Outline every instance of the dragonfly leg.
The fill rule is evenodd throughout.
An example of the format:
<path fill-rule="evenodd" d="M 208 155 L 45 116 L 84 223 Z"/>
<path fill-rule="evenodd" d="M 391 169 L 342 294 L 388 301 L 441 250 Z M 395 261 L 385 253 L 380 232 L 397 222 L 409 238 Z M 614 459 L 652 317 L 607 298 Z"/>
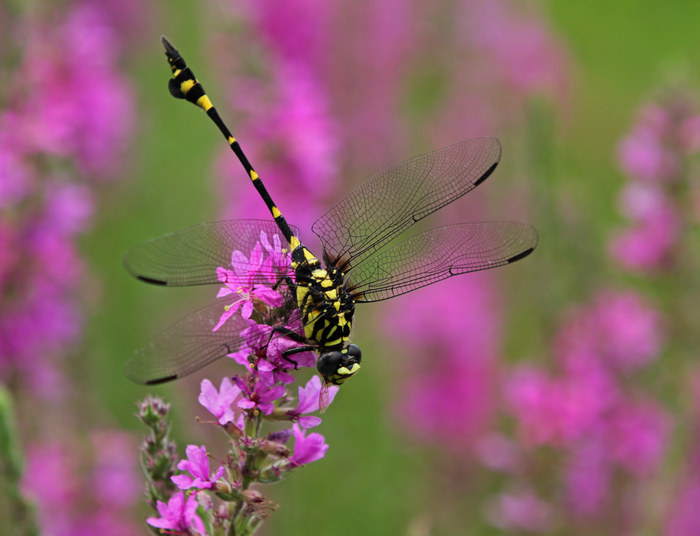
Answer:
<path fill-rule="evenodd" d="M 289 358 L 290 355 L 308 351 L 312 351 L 316 349 L 316 347 L 308 345 L 308 340 L 303 336 L 285 327 L 277 327 L 274 327 L 270 335 L 268 342 L 277 334 L 287 337 L 295 342 L 302 343 L 303 346 L 296 347 L 285 350 L 281 353 L 282 358 L 294 365 L 296 371 L 298 367 L 297 362 Z"/>
<path fill-rule="evenodd" d="M 291 277 L 286 276 L 281 278 L 273 285 L 272 289 L 275 290 L 283 283 L 286 283 L 290 291 L 290 292 L 295 293 L 296 289 L 296 286 Z"/>

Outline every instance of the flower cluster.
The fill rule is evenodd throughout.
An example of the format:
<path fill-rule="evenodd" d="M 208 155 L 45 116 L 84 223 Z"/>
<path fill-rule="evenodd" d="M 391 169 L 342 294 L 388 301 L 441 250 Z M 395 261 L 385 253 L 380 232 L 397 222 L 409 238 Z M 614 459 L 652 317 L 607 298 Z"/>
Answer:
<path fill-rule="evenodd" d="M 27 465 L 23 479 L 23 492 L 36 501 L 39 524 L 49 533 L 58 536 L 69 536 L 95 534 L 114 535 L 139 535 L 139 527 L 131 518 L 130 511 L 137 501 L 139 486 L 135 460 L 132 454 L 134 447 L 131 437 L 125 433 L 110 431 L 94 431 L 87 442 L 81 443 L 67 439 L 48 441 L 30 446 L 27 455 Z"/>
<path fill-rule="evenodd" d="M 406 430 L 419 441 L 439 446 L 451 453 L 464 455 L 468 453 L 476 438 L 491 426 L 495 411 L 495 384 L 498 350 L 499 314 L 494 303 L 493 274 L 482 272 L 462 278 L 456 278 L 447 285 L 437 285 L 428 292 L 394 300 L 384 321 L 388 332 L 394 334 L 404 375 L 399 378 L 402 395 L 395 405 L 395 412 Z"/>
<path fill-rule="evenodd" d="M 682 215 L 685 211 L 679 194 L 682 190 L 679 186 L 688 171 L 686 161 L 690 155 L 700 150 L 700 116 L 688 95 L 672 94 L 662 104 L 650 103 L 641 109 L 637 123 L 618 146 L 618 159 L 620 167 L 629 179 L 620 196 L 620 211 L 633 225 L 619 233 L 610 244 L 611 255 L 626 269 L 645 272 L 671 268 L 674 263 L 674 251 L 680 239 L 683 224 Z"/>
<path fill-rule="evenodd" d="M 546 446 L 561 453 L 564 459 L 561 473 L 556 477 L 562 490 L 563 509 L 579 519 L 600 519 L 610 514 L 616 497 L 623 497 L 644 486 L 646 479 L 655 473 L 663 456 L 671 429 L 670 417 L 652 396 L 635 388 L 632 379 L 659 356 L 663 340 L 663 322 L 659 312 L 647 304 L 634 292 L 605 292 L 599 294 L 592 304 L 575 309 L 555 339 L 554 355 L 557 361 L 557 372 L 553 374 L 534 366 L 520 366 L 513 371 L 505 386 L 508 410 L 515 419 L 518 443 L 509 443 L 506 449 L 485 448 L 492 458 L 484 461 L 491 467 L 511 474 L 521 489 L 529 489 L 522 481 L 526 461 L 537 447 Z M 517 526 L 523 521 L 513 517 L 510 525 Z M 495 451 L 506 452 L 504 456 L 492 457 Z"/>
<path fill-rule="evenodd" d="M 81 316 L 76 297 L 84 276 L 84 267 L 75 245 L 76 238 L 89 228 L 94 205 L 92 183 L 115 176 L 132 128 L 133 105 L 128 84 L 117 68 L 121 44 L 109 5 L 89 1 L 70 5 L 59 15 L 49 10 L 31 23 L 23 21 L 25 31 L 13 32 L 23 53 L 8 61 L 19 62 L 9 83 L 3 86 L 3 109 L 0 113 L 0 307 L 0 379 L 16 377 L 40 396 L 57 398 L 62 390 L 62 379 L 56 363 L 80 334 Z M 9 53 L 13 47 L 8 46 L 2 51 Z"/>
<path fill-rule="evenodd" d="M 91 281 L 78 247 L 79 236 L 90 231 L 99 183 L 118 176 L 132 131 L 135 101 L 121 63 L 126 50 L 125 27 L 133 37 L 133 0 L 72 1 L 0 8 L 3 30 L 0 45 L 0 65 L 6 81 L 0 90 L 0 344 L 0 380 L 17 400 L 19 433 L 28 453 L 21 487 L 35 504 L 40 532 L 59 536 L 97 534 L 137 534 L 139 529 L 130 519 L 130 510 L 137 504 L 138 484 L 128 436 L 102 428 L 89 434 L 82 432 L 91 425 L 85 411 L 77 418 L 75 408 L 94 408 L 93 417 L 101 414 L 81 374 L 81 386 L 71 386 L 68 364 L 82 331 L 82 305 L 87 281 Z M 6 533 L 23 534 L 14 516 L 5 516 L 2 527 Z M 84 372 L 72 359 L 72 370 Z M 138 19 L 147 14 L 139 10 Z"/>
<path fill-rule="evenodd" d="M 245 319 L 249 327 L 242 332 L 244 345 L 229 357 L 246 367 L 246 373 L 221 380 L 218 389 L 209 379 L 202 380 L 199 401 L 217 420 L 211 422 L 229 438 L 228 456 L 212 465 L 206 446 L 188 445 L 185 458 L 176 464 L 180 474 L 174 474 L 173 449 L 167 439 L 166 407 L 152 400 L 144 402 L 142 413 L 151 417 L 141 419 L 152 428 L 151 441 L 144 449 L 151 457 L 143 462 L 145 467 L 159 468 L 158 474 L 149 471 L 149 502 L 160 515 L 146 520 L 151 526 L 194 535 L 235 528 L 235 534 L 251 534 L 276 506 L 250 487 L 256 483 L 272 483 L 283 479 L 291 471 L 322 458 L 328 449 L 322 434 L 306 432 L 321 423 L 321 418 L 309 414 L 318 411 L 322 392 L 326 391 L 328 403 L 332 401 L 339 388 L 324 386 L 319 376 L 313 376 L 304 387 L 299 386 L 296 405 L 287 387 L 295 381 L 294 370 L 315 366 L 315 354 L 304 349 L 302 344 L 278 333 L 278 328 L 302 334 L 298 311 L 289 290 L 292 275 L 288 252 L 283 249 L 276 234 L 270 242 L 263 231 L 249 255 L 233 251 L 231 267 L 218 267 L 217 274 L 224 285 L 218 295 L 223 300 L 236 295 L 237 302 L 221 306 L 224 311 L 215 332 L 235 314 Z M 291 427 L 263 433 L 264 421 L 290 423 Z M 293 435 L 294 447 L 285 445 Z M 212 495 L 222 503 L 216 506 Z M 303 351 L 292 352 L 301 346 Z"/>
<path fill-rule="evenodd" d="M 326 58 L 332 3 L 281 1 L 244 2 L 247 19 L 244 26 L 256 36 L 252 39 L 241 33 L 232 39 L 241 39 L 248 44 L 242 48 L 240 43 L 231 43 L 232 36 L 218 38 L 229 40 L 228 46 L 252 52 L 248 56 L 266 57 L 266 70 L 247 73 L 244 69 L 248 59 L 244 53 L 235 75 L 225 86 L 232 88 L 229 101 L 231 108 L 242 115 L 238 128 L 245 133 L 245 151 L 252 162 L 265 171 L 264 179 L 269 189 L 274 189 L 277 205 L 285 208 L 285 215 L 302 229 L 310 229 L 313 216 L 321 211 L 320 201 L 335 189 L 339 175 L 339 128 L 331 112 L 332 106 L 320 68 Z M 256 191 L 241 180 L 239 166 L 228 150 L 223 150 L 216 164 L 218 174 L 224 179 L 222 185 L 227 201 L 224 217 L 260 217 L 264 208 Z M 261 43 L 257 51 L 250 43 Z"/>

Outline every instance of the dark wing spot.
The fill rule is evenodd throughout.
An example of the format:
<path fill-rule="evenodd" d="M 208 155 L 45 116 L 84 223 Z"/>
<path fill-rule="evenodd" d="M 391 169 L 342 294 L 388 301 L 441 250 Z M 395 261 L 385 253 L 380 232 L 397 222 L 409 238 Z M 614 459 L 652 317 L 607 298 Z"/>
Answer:
<path fill-rule="evenodd" d="M 526 257 L 534 251 L 534 248 L 530 248 L 519 254 L 514 256 L 507 260 L 508 263 L 512 263 L 517 261 Z"/>
<path fill-rule="evenodd" d="M 154 279 L 138 275 L 140 276 L 136 276 L 137 278 L 138 279 L 144 282 L 151 284 L 163 286 L 167 286 L 167 282 L 165 281 Z"/>
<path fill-rule="evenodd" d="M 493 172 L 498 164 L 498 162 L 496 162 L 474 183 L 474 187 L 478 186 L 480 184 L 488 178 Z"/>
<path fill-rule="evenodd" d="M 166 377 L 146 382 L 145 385 L 156 385 L 166 383 L 174 380 L 178 378 L 178 375 L 172 375 Z"/>

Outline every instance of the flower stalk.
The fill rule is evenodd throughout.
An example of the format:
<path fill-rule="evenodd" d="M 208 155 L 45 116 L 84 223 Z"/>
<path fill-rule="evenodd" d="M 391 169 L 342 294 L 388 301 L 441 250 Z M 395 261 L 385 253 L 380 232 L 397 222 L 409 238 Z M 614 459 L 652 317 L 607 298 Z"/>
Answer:
<path fill-rule="evenodd" d="M 304 465 L 321 459 L 329 448 L 322 435 L 306 431 L 320 424 L 321 418 L 307 414 L 318 411 L 321 392 L 331 403 L 339 388 L 324 386 L 319 376 L 313 376 L 304 387 L 299 387 L 296 406 L 290 389 L 298 369 L 315 366 L 315 355 L 311 352 L 296 352 L 291 361 L 284 352 L 302 344 L 284 336 L 275 336 L 275 328 L 303 333 L 297 310 L 289 305 L 294 298 L 288 286 L 259 283 L 290 280 L 289 256 L 276 235 L 270 242 L 263 231 L 259 241 L 248 256 L 234 250 L 231 260 L 232 270 L 220 267 L 217 271 L 224 286 L 219 292 L 219 298 L 228 298 L 213 332 L 221 329 L 231 317 L 230 296 L 235 294 L 237 313 L 247 320 L 249 327 L 241 333 L 246 341 L 242 348 L 228 356 L 247 369 L 245 374 L 222 378 L 218 389 L 208 379 L 202 380 L 199 401 L 216 419 L 204 423 L 221 429 L 227 441 L 227 453 L 222 461 L 215 460 L 204 445 L 187 445 L 185 458 L 177 462 L 175 445 L 169 438 L 169 405 L 157 398 L 149 397 L 140 404 L 139 419 L 151 429 L 144 442 L 142 460 L 148 482 L 146 488 L 147 502 L 160 516 L 147 518 L 147 523 L 157 530 L 195 536 L 251 536 L 277 507 L 260 492 L 258 486 L 280 481 Z M 278 429 L 283 422 L 292 427 Z M 265 426 L 275 426 L 275 430 L 267 431 Z M 294 446 L 286 445 L 293 436 Z"/>

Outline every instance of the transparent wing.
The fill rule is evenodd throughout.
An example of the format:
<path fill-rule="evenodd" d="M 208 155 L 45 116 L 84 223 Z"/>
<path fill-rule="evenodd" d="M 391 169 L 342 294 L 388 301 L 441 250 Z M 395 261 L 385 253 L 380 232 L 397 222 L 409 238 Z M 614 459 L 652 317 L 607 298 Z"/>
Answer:
<path fill-rule="evenodd" d="M 250 326 L 246 320 L 236 313 L 216 332 L 212 332 L 223 312 L 224 303 L 218 302 L 193 313 L 180 320 L 154 338 L 147 344 L 135 352 L 126 365 L 126 374 L 129 379 L 143 385 L 163 383 L 186 376 L 202 368 L 228 354 L 238 351 L 246 342 L 246 338 L 239 333 Z"/>
<path fill-rule="evenodd" d="M 487 178 L 495 168 L 500 159 L 501 151 L 500 142 L 495 138 L 479 138 L 466 141 L 406 160 L 378 174 L 351 193 L 315 222 L 312 229 L 320 239 L 330 262 L 348 269 L 360 264 L 393 238 L 418 221 L 467 193 Z"/>
<path fill-rule="evenodd" d="M 261 232 L 265 233 L 268 241 L 272 244 L 274 235 L 278 235 L 282 245 L 286 246 L 286 241 L 274 221 L 254 220 L 234 220 L 206 223 L 162 236 L 134 247 L 126 252 L 123 259 L 124 266 L 131 275 L 145 282 L 165 286 L 185 286 L 211 284 L 220 284 L 216 272 L 217 267 L 231 268 L 231 255 L 234 250 L 241 251 L 247 258 L 261 237 Z M 261 273 L 258 280 L 251 282 L 270 283 Z M 298 229 L 292 228 L 293 232 L 298 236 Z"/>
<path fill-rule="evenodd" d="M 348 278 L 348 288 L 358 302 L 372 302 L 391 298 L 456 275 L 493 268 L 514 262 L 527 256 L 535 249 L 538 239 L 537 231 L 531 225 L 509 222 L 483 222 L 459 224 L 441 227 L 412 237 L 377 255 L 350 271 Z"/>
<path fill-rule="evenodd" d="M 257 332 L 244 331 L 251 327 L 250 323 L 238 313 L 231 316 L 216 332 L 212 331 L 224 311 L 226 300 L 220 300 L 183 318 L 158 335 L 137 351 L 126 364 L 126 376 L 136 383 L 144 385 L 160 384 L 184 377 L 212 363 L 220 358 L 248 347 L 262 347 L 270 341 L 286 335 L 277 331 L 271 335 L 261 335 Z M 266 324 L 281 327 L 290 325 L 294 317 L 298 317 L 298 309 L 292 294 L 288 292 L 283 307 L 271 309 L 272 313 L 266 317 Z"/>

